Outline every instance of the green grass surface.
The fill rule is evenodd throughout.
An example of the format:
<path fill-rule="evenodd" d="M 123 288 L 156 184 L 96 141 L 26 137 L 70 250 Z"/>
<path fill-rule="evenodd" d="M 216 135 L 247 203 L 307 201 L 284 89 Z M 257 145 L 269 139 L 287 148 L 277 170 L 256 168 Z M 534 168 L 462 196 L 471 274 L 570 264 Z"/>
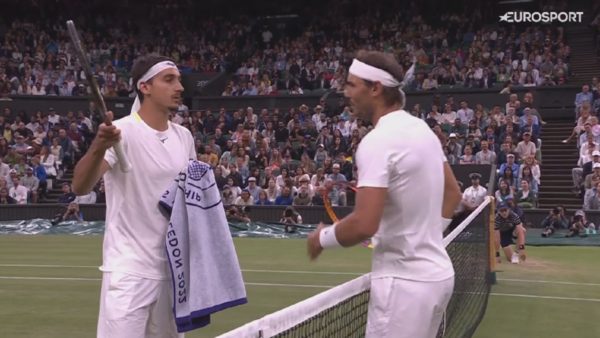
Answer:
<path fill-rule="evenodd" d="M 101 273 L 97 270 L 101 257 L 101 237 L 55 236 L 7 236 L 0 236 L 0 337 L 95 337 Z M 504 263 L 499 266 L 498 283 L 494 286 L 485 317 L 475 335 L 479 338 L 496 337 L 600 337 L 600 274 L 598 270 L 599 249 L 592 247 L 528 247 L 529 257 L 526 263 L 518 265 Z M 209 327 L 188 333 L 185 337 L 211 337 L 323 291 L 328 287 L 339 284 L 370 269 L 370 251 L 361 247 L 327 252 L 317 263 L 309 263 L 305 253 L 304 240 L 248 239 L 235 239 L 247 287 L 249 304 L 230 309 L 213 316 L 213 322 Z M 343 272 L 348 274 L 291 273 L 290 271 Z M 296 285 L 267 285 L 263 284 L 292 284 Z"/>

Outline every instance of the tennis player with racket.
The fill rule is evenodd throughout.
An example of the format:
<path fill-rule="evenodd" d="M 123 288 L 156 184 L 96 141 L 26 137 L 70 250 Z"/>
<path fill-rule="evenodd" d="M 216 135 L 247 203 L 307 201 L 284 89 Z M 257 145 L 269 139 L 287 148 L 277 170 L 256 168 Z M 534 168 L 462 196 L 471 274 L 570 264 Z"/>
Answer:
<path fill-rule="evenodd" d="M 431 338 L 436 336 L 446 307 L 453 292 L 454 272 L 451 261 L 443 244 L 443 231 L 450 222 L 449 218 L 461 199 L 459 187 L 442 151 L 439 141 L 426 123 L 403 110 L 405 97 L 401 89 L 403 72 L 393 55 L 370 51 L 359 51 L 349 70 L 345 93 L 359 118 L 372 122 L 375 127 L 362 140 L 356 153 L 358 178 L 355 208 L 351 214 L 329 227 L 320 226 L 308 237 L 308 254 L 315 260 L 324 248 L 345 247 L 356 245 L 372 236 L 373 249 L 371 286 L 366 337 Z"/>
<path fill-rule="evenodd" d="M 169 113 L 177 108 L 181 101 L 183 89 L 179 72 L 174 62 L 166 57 L 148 56 L 136 61 L 131 73 L 140 106 L 129 115 L 112 123 L 112 113 L 108 111 L 106 123 L 100 125 L 97 135 L 88 151 L 76 166 L 73 189 L 76 194 L 84 194 L 90 191 L 103 175 L 105 182 L 107 211 L 103 250 L 103 264 L 100 268 L 103 272 L 97 337 L 117 338 L 122 337 L 183 337 L 177 332 L 172 309 L 172 295 L 164 242 L 169 220 L 159 212 L 158 203 L 160 196 L 189 160 L 196 157 L 193 138 L 188 130 L 169 121 Z M 114 146 L 117 142 L 121 143 L 125 157 L 131 164 L 132 171 L 126 173 L 121 168 Z"/>

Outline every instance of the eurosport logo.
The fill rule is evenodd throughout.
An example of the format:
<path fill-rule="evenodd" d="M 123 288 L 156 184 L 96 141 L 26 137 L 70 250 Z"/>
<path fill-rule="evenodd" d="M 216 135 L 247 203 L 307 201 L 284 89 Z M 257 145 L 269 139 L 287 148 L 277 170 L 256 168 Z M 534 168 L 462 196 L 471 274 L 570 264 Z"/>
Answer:
<path fill-rule="evenodd" d="M 558 22 L 563 23 L 571 22 L 572 23 L 582 23 L 582 18 L 583 12 L 507 12 L 503 15 L 499 16 L 500 22 L 515 23 L 550 23 L 558 21 Z"/>

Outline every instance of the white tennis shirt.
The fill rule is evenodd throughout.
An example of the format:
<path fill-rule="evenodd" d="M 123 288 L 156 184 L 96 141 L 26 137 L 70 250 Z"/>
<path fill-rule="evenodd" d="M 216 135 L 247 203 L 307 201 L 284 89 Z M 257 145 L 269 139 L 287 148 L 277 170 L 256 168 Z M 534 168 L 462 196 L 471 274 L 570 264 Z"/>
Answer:
<path fill-rule="evenodd" d="M 186 167 L 189 159 L 196 157 L 193 138 L 190 132 L 182 126 L 168 122 L 168 130 L 160 132 L 151 128 L 136 113 L 113 122 L 121 131 L 123 150 L 134 168 L 128 173 L 123 173 L 120 169 L 117 158 L 113 149 L 108 150 L 104 158 L 112 168 L 104 174 L 106 193 L 107 214 L 103 246 L 103 264 L 100 270 L 112 272 L 116 271 L 151 279 L 168 279 L 165 240 L 169 220 L 160 213 L 158 205 L 159 199 L 182 169 Z"/>
<path fill-rule="evenodd" d="M 372 274 L 373 278 L 384 277 L 393 277 L 417 281 L 442 281 L 455 275 L 452 264 L 443 244 L 442 208 L 444 189 L 444 173 L 443 166 L 445 159 L 439 140 L 430 129 L 426 123 L 403 110 L 399 110 L 387 114 L 380 119 L 374 129 L 363 138 L 357 149 L 358 187 L 380 187 L 387 188 L 387 197 L 378 230 L 373 239 L 374 249 L 372 261 Z"/>

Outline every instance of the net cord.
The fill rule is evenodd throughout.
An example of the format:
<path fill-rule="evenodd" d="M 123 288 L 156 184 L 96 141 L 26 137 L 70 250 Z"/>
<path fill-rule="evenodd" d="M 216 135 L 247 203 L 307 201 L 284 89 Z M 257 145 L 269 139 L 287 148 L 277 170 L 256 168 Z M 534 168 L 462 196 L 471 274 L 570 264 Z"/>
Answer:
<path fill-rule="evenodd" d="M 487 205 L 491 203 L 493 197 L 486 196 L 482 204 L 477 207 L 466 219 L 462 222 L 449 234 L 443 239 L 444 246 L 446 247 L 466 228 L 481 212 Z"/>
<path fill-rule="evenodd" d="M 370 272 L 359 277 L 278 311 L 251 322 L 219 336 L 216 338 L 261 338 L 271 337 L 299 324 L 304 322 L 325 310 L 339 304 L 340 300 L 346 299 L 357 295 L 370 288 Z M 488 196 L 481 205 L 477 208 L 449 234 L 443 239 L 445 247 L 453 241 L 481 212 L 493 199 Z"/>

